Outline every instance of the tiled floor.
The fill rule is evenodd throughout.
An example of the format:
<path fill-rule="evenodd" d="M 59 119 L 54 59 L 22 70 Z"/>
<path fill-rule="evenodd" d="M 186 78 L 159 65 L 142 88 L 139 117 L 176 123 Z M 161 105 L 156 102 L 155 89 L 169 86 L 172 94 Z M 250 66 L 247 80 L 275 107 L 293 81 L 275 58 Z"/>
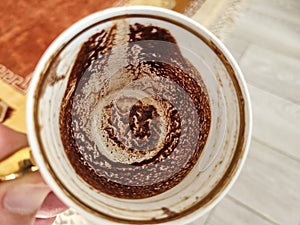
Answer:
<path fill-rule="evenodd" d="M 300 225 L 300 219 L 300 0 L 249 0 L 248 7 L 244 9 L 242 14 L 226 38 L 225 43 L 238 61 L 248 83 L 253 107 L 253 138 L 248 159 L 238 180 L 229 193 L 207 216 L 192 224 L 199 225 L 200 221 L 206 225 Z"/>

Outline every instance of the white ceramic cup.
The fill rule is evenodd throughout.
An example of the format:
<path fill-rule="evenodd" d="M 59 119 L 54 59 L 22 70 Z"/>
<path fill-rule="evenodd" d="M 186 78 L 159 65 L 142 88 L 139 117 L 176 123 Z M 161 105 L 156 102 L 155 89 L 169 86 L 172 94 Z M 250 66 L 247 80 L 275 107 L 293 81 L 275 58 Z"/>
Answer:
<path fill-rule="evenodd" d="M 225 46 L 212 33 L 195 21 L 175 12 L 161 8 L 141 6 L 132 6 L 109 9 L 93 14 L 81 20 L 69 28 L 58 37 L 45 52 L 36 67 L 30 86 L 28 95 L 27 112 L 28 136 L 33 155 L 43 177 L 57 195 L 68 205 L 76 210 L 89 220 L 91 224 L 186 224 L 200 217 L 215 206 L 225 195 L 233 184 L 241 170 L 247 155 L 250 140 L 252 119 L 249 95 L 244 78 L 236 62 Z M 169 30 L 179 46 L 181 53 L 200 73 L 208 93 L 211 112 L 211 124 L 209 134 L 203 151 L 197 163 L 183 180 L 174 187 L 160 194 L 151 197 L 139 199 L 127 199 L 114 197 L 98 191 L 88 184 L 76 174 L 64 150 L 59 129 L 59 114 L 62 101 L 73 64 L 82 45 L 90 36 L 121 21 L 126 24 L 140 23 L 146 25 L 151 24 Z"/>

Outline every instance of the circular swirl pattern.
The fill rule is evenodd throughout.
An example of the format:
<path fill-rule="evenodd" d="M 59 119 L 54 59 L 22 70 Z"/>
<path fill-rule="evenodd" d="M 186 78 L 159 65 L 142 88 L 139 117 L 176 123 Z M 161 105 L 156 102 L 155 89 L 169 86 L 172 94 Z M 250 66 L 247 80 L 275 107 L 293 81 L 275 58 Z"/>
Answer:
<path fill-rule="evenodd" d="M 144 26 L 139 24 L 127 25 L 129 29 L 129 34 L 123 32 L 126 25 L 116 24 L 109 29 L 96 34 L 84 43 L 75 62 L 71 73 L 60 114 L 60 127 L 63 144 L 71 163 L 79 176 L 95 188 L 110 195 L 122 198 L 143 198 L 153 196 L 168 190 L 180 182 L 191 170 L 199 158 L 206 141 L 210 126 L 210 116 L 209 100 L 199 72 L 188 62 L 183 57 L 172 35 L 165 29 L 153 26 Z"/>

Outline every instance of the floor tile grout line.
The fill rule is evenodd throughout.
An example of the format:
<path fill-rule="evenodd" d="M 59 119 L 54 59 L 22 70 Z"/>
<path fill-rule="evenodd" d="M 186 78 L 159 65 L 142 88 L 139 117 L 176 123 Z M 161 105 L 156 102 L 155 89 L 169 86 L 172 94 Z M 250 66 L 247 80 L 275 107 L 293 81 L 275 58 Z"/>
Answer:
<path fill-rule="evenodd" d="M 249 48 L 251 46 L 253 47 L 260 48 L 264 50 L 272 53 L 273 54 L 283 56 L 289 59 L 298 60 L 299 60 L 299 55 L 287 54 L 287 53 L 283 51 L 279 51 L 278 49 L 274 49 L 272 48 L 266 47 L 258 43 L 248 41 L 250 44 Z M 246 39 L 245 41 L 247 41 Z"/>
<path fill-rule="evenodd" d="M 267 45 L 263 42 L 259 42 L 248 39 L 249 33 L 246 33 L 247 35 L 247 37 L 245 37 L 245 33 L 243 33 L 242 33 L 238 27 L 243 25 L 246 26 L 243 22 L 239 22 L 241 23 L 235 25 L 231 32 L 226 39 L 230 39 L 230 37 L 232 37 L 239 40 L 242 40 L 249 43 L 250 46 L 256 46 L 273 52 L 277 54 L 283 55 L 288 57 L 298 59 L 299 57 L 299 52 L 296 53 L 290 52 L 287 53 L 285 50 L 278 48 L 274 49 L 274 48 Z M 251 35 L 250 33 L 250 36 L 253 36 L 253 34 Z"/>
<path fill-rule="evenodd" d="M 251 46 L 252 43 L 246 40 L 245 41 L 247 42 L 247 46 L 243 51 L 239 57 L 238 59 L 235 60 L 238 62 L 239 67 L 241 67 L 241 61 Z M 242 68 L 241 69 L 243 74 L 244 74 Z"/>
<path fill-rule="evenodd" d="M 244 208 L 258 216 L 264 220 L 274 225 L 280 225 L 279 223 L 262 214 L 258 211 L 257 211 L 244 203 L 240 201 L 234 197 L 229 194 L 228 193 L 227 197 L 234 202 L 239 205 L 239 206 Z"/>
<path fill-rule="evenodd" d="M 270 148 L 271 151 L 276 152 L 300 164 L 300 159 L 276 147 L 269 144 L 258 138 L 254 136 L 252 136 L 252 139 L 260 144 L 265 146 L 266 147 Z M 251 152 L 251 149 L 250 150 Z"/>
<path fill-rule="evenodd" d="M 291 24 L 296 26 L 298 25 L 296 21 L 280 17 L 278 17 L 278 15 L 273 16 L 275 15 L 265 14 L 261 9 L 251 6 L 248 8 L 253 12 L 260 15 L 261 16 L 266 17 L 264 18 L 268 18 L 274 21 L 275 19 L 276 23 L 278 21 L 282 22 L 286 24 Z M 281 9 L 281 10 L 283 13 L 288 14 L 289 12 L 285 10 L 289 10 L 287 9 Z"/>
<path fill-rule="evenodd" d="M 261 87 L 257 86 L 250 82 L 246 80 L 247 86 L 253 87 L 260 90 L 261 91 L 268 94 L 272 95 L 272 96 L 280 99 L 283 100 L 287 101 L 289 103 L 294 104 L 300 107 L 300 104 L 289 99 L 281 96 L 272 92 L 268 91 L 270 90 L 262 89 Z M 251 98 L 251 92 L 249 89 L 250 96 Z"/>
<path fill-rule="evenodd" d="M 251 45 L 252 43 L 247 40 L 245 40 L 241 38 L 235 36 L 234 33 L 229 33 L 223 41 L 225 46 L 229 51 L 232 55 L 233 57 L 240 66 L 240 61 L 247 51 Z M 241 53 L 242 54 L 238 57 L 235 57 L 234 55 L 234 51 L 231 50 L 229 46 L 231 45 L 226 41 L 229 41 L 233 39 L 236 39 L 241 41 L 245 41 L 247 46 L 245 47 Z"/>
<path fill-rule="evenodd" d="M 216 209 L 217 205 L 209 211 L 207 217 L 204 222 L 203 225 L 207 225 L 208 224 L 210 220 L 213 215 L 213 214 Z"/>
<path fill-rule="evenodd" d="M 279 97 L 279 98 L 284 100 L 289 101 L 289 102 L 294 104 L 300 106 L 300 102 L 297 102 L 292 99 L 285 97 L 283 97 L 273 92 L 266 89 L 263 89 L 254 82 L 248 80 L 245 75 L 244 75 L 246 82 L 248 86 L 252 86 L 261 90 L 274 96 Z M 242 71 L 243 73 L 243 68 Z"/>

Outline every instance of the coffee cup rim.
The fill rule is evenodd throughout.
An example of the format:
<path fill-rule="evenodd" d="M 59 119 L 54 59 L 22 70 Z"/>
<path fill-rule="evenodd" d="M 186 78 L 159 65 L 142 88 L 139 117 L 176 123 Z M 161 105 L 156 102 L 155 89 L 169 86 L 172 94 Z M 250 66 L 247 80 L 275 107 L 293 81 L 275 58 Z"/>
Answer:
<path fill-rule="evenodd" d="M 51 60 L 54 54 L 64 45 L 69 42 L 74 34 L 77 34 L 79 29 L 82 31 L 95 23 L 112 17 L 121 15 L 125 16 L 134 13 L 152 16 L 153 14 L 180 22 L 182 24 L 187 24 L 196 32 L 201 31 L 210 41 L 211 47 L 214 48 L 225 56 L 227 61 L 234 70 L 234 75 L 241 90 L 241 93 L 244 99 L 243 108 L 245 115 L 244 141 L 242 143 L 243 151 L 236 167 L 233 175 L 223 187 L 222 191 L 211 200 L 207 204 L 200 212 L 196 209 L 175 220 L 165 221 L 162 223 L 167 224 L 182 222 L 190 222 L 192 221 L 201 214 L 202 215 L 212 209 L 228 192 L 236 180 L 243 166 L 247 156 L 250 144 L 252 129 L 252 117 L 250 97 L 245 80 L 239 67 L 234 58 L 221 41 L 211 32 L 203 26 L 190 18 L 176 12 L 166 9 L 150 6 L 124 6 L 108 9 L 94 13 L 82 19 L 67 29 L 57 38 L 53 42 L 44 53 L 36 67 L 30 86 L 27 99 L 27 104 L 26 108 L 27 114 L 27 127 L 30 145 L 33 151 L 34 157 L 38 164 L 42 174 L 49 184 L 54 190 L 57 195 L 67 204 L 83 212 L 80 208 L 75 205 L 73 201 L 69 199 L 66 195 L 56 183 L 44 162 L 43 156 L 39 150 L 40 146 L 39 140 L 37 137 L 38 130 L 36 124 L 35 109 L 37 102 L 37 90 L 40 83 L 40 77 L 43 72 Z M 105 220 L 106 224 L 120 224 L 120 221 L 109 220 Z M 99 220 L 98 216 L 94 217 Z M 92 214 L 85 214 L 90 216 Z"/>

